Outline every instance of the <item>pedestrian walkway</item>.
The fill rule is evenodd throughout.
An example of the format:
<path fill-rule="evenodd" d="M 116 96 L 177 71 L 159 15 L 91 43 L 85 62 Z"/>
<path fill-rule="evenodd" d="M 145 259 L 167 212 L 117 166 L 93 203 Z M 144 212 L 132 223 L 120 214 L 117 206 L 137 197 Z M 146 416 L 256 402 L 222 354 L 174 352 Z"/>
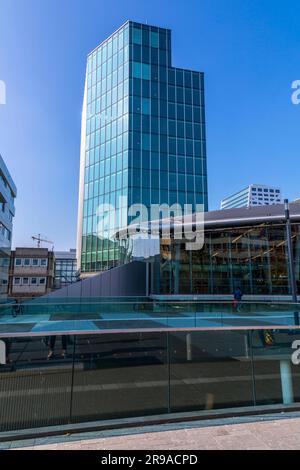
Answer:
<path fill-rule="evenodd" d="M 42 333 L 72 331 L 76 331 L 107 332 L 108 330 L 145 329 L 153 330 L 158 329 L 175 329 L 182 328 L 186 329 L 203 328 L 226 328 L 234 327 L 241 328 L 254 327 L 258 328 L 273 327 L 271 328 L 295 325 L 293 312 L 284 312 L 277 311 L 252 313 L 246 310 L 242 313 L 238 312 L 228 313 L 220 311 L 214 313 L 200 312 L 161 313 L 157 312 L 148 313 L 140 312 L 107 313 L 103 312 L 98 314 L 87 314 L 68 313 L 51 315 L 46 313 L 25 314 L 14 318 L 10 314 L 0 315 L 0 336 L 24 333 Z"/>
<path fill-rule="evenodd" d="M 170 424 L 131 429 L 89 433 L 67 436 L 43 438 L 26 441 L 18 441 L 7 443 L 2 443 L 0 447 L 8 449 L 55 450 L 233 450 L 251 450 L 300 449 L 300 417 L 298 412 L 293 414 L 271 415 L 267 416 L 224 419 L 216 421 L 204 421 L 176 424 Z"/>

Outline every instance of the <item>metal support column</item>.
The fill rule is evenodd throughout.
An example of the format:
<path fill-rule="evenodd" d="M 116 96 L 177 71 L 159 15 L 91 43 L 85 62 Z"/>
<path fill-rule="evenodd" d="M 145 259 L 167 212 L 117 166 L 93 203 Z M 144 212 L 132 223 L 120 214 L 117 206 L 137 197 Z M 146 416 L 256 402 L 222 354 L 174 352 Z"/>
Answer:
<path fill-rule="evenodd" d="M 297 288 L 295 272 L 295 268 L 293 252 L 291 226 L 290 217 L 289 202 L 287 198 L 284 201 L 285 212 L 286 228 L 286 233 L 288 253 L 289 276 L 290 286 L 292 297 L 293 303 L 297 303 L 298 298 L 297 297 Z M 299 326 L 299 311 L 294 312 L 294 317 L 295 325 Z"/>

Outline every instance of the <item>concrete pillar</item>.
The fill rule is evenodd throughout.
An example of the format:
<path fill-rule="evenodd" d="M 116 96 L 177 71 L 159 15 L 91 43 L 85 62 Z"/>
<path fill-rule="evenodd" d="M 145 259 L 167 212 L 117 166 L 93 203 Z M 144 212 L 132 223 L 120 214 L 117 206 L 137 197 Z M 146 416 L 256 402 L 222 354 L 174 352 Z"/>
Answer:
<path fill-rule="evenodd" d="M 282 390 L 283 404 L 288 405 L 294 403 L 293 387 L 292 378 L 291 368 L 291 364 L 290 360 L 281 360 L 280 363 L 280 368 L 281 384 Z"/>
<path fill-rule="evenodd" d="M 192 361 L 192 340 L 191 333 L 187 333 L 186 336 L 186 347 L 187 357 L 187 361 Z"/>
<path fill-rule="evenodd" d="M 1 365 L 5 365 L 6 363 L 6 345 L 4 341 L 0 340 L 0 363 Z"/>

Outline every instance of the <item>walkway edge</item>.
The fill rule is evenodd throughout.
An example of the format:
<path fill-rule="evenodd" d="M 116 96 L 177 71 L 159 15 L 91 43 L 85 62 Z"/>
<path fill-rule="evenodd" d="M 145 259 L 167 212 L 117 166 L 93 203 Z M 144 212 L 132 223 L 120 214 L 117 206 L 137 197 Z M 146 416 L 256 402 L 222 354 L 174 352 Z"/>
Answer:
<path fill-rule="evenodd" d="M 253 421 L 262 420 L 286 419 L 291 417 L 289 413 L 300 413 L 300 404 L 292 405 L 275 405 L 248 407 L 241 407 L 234 410 L 223 409 L 219 410 L 209 410 L 193 412 L 187 412 L 164 414 L 129 418 L 95 421 L 83 423 L 69 424 L 20 430 L 0 433 L 0 442 L 4 442 L 39 438 L 53 436 L 60 436 L 68 434 L 74 434 L 131 428 L 151 426 L 176 423 L 211 420 L 211 425 L 217 426 L 223 424 L 214 422 L 223 419 L 229 419 L 233 422 L 229 424 L 235 424 L 235 420 L 242 417 L 253 417 Z M 282 414 L 279 418 L 278 413 Z"/>

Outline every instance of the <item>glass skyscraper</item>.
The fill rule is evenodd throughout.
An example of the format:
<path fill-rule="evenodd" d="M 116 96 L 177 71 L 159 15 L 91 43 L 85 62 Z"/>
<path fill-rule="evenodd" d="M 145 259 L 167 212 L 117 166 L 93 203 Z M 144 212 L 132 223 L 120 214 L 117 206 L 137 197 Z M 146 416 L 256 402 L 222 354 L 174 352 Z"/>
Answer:
<path fill-rule="evenodd" d="M 207 179 L 204 92 L 204 80 L 203 73 L 172 67 L 171 58 L 171 30 L 128 21 L 88 55 L 82 119 L 81 156 L 78 224 L 78 253 L 79 267 L 82 273 L 87 273 L 106 270 L 119 264 L 119 245 L 110 235 L 112 231 L 126 226 L 131 219 L 127 209 L 134 204 L 143 204 L 148 208 L 154 204 L 189 204 L 193 212 L 199 203 L 207 211 Z M 114 217 L 109 210 L 98 212 L 103 204 L 115 207 Z"/>

